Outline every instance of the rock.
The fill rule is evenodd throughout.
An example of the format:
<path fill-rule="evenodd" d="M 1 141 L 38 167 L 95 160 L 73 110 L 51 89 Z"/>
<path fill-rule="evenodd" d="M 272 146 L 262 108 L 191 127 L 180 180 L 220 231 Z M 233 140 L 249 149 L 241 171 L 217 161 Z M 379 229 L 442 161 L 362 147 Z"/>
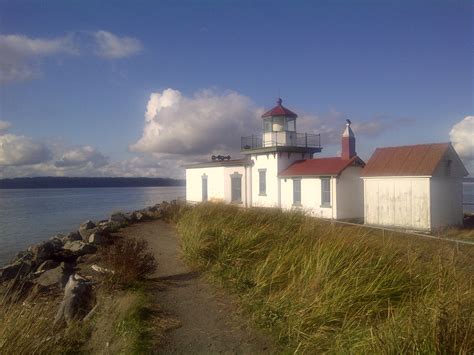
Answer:
<path fill-rule="evenodd" d="M 32 263 L 29 261 L 18 261 L 18 262 L 6 266 L 0 269 L 0 282 L 5 282 L 17 278 L 22 278 L 28 274 L 32 271 Z"/>
<path fill-rule="evenodd" d="M 102 245 L 107 243 L 107 239 L 105 235 L 99 232 L 95 232 L 89 236 L 88 242 L 91 244 L 98 245 Z"/>
<path fill-rule="evenodd" d="M 79 229 L 79 232 L 81 236 L 83 241 L 87 242 L 91 234 L 92 234 L 98 231 L 98 228 L 95 227 L 91 229 Z"/>
<path fill-rule="evenodd" d="M 61 263 L 61 265 L 55 268 L 45 271 L 34 281 L 39 285 L 46 288 L 57 287 L 64 287 L 68 279 L 69 273 L 68 269 L 64 263 Z"/>
<path fill-rule="evenodd" d="M 69 241 L 64 244 L 63 249 L 72 253 L 73 255 L 78 256 L 95 253 L 98 249 L 93 245 L 89 244 L 82 241 Z"/>
<path fill-rule="evenodd" d="M 129 221 L 124 213 L 120 212 L 116 212 L 111 215 L 109 219 L 110 222 L 116 222 L 114 223 L 124 224 L 128 222 Z"/>
<path fill-rule="evenodd" d="M 67 236 L 66 235 L 63 239 L 64 242 L 71 241 L 82 240 L 82 238 L 81 234 L 77 231 L 69 233 Z"/>
<path fill-rule="evenodd" d="M 41 264 L 36 270 L 36 272 L 45 272 L 45 271 L 53 269 L 59 266 L 61 264 L 57 261 L 53 260 L 47 260 Z"/>
<path fill-rule="evenodd" d="M 87 221 L 83 223 L 80 225 L 80 229 L 87 230 L 87 229 L 91 229 L 96 227 L 96 224 L 90 220 L 87 220 Z"/>
<path fill-rule="evenodd" d="M 69 325 L 73 320 L 80 319 L 87 315 L 92 307 L 92 288 L 89 282 L 82 278 L 76 274 L 70 276 L 65 288 L 65 291 L 63 300 L 56 315 L 54 323 L 64 321 Z"/>
<path fill-rule="evenodd" d="M 27 260 L 31 261 L 33 258 L 33 256 L 31 252 L 29 251 L 19 251 L 11 261 L 10 264 L 13 264 L 19 261 Z"/>
<path fill-rule="evenodd" d="M 134 211 L 136 212 L 133 212 L 134 219 L 138 222 L 145 220 L 146 218 L 144 214 L 138 211 Z"/>
<path fill-rule="evenodd" d="M 40 264 L 46 260 L 51 259 L 57 251 L 59 251 L 62 247 L 61 241 L 54 239 L 56 240 L 50 240 L 33 246 L 28 249 L 32 255 L 32 259 L 36 264 Z"/>
<path fill-rule="evenodd" d="M 79 229 L 79 233 L 84 241 L 87 241 L 90 235 L 97 231 L 96 224 L 93 222 L 89 220 L 80 225 Z"/>

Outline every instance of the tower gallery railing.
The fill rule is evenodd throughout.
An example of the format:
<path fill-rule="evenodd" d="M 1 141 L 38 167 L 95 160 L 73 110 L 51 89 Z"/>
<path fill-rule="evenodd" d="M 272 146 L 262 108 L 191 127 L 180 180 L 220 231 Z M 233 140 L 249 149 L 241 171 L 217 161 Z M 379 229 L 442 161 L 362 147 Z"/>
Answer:
<path fill-rule="evenodd" d="M 269 132 L 262 135 L 254 135 L 243 137 L 241 137 L 241 150 L 248 150 L 268 147 L 283 146 L 298 147 L 317 148 L 321 147 L 319 134 L 313 134 L 289 132 Z"/>

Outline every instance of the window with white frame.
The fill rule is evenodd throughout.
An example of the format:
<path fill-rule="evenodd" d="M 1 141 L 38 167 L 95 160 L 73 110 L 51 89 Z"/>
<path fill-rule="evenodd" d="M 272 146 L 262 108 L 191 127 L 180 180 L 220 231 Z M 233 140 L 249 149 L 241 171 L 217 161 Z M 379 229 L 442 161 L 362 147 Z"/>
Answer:
<path fill-rule="evenodd" d="M 331 205 L 331 183 L 330 185 L 331 178 L 329 177 L 323 177 L 325 178 L 321 178 L 321 206 L 326 207 L 332 206 Z"/>
<path fill-rule="evenodd" d="M 293 205 L 297 206 L 301 205 L 301 179 L 293 179 Z"/>
<path fill-rule="evenodd" d="M 259 195 L 262 196 L 266 196 L 266 169 L 260 169 L 258 170 L 259 176 Z"/>

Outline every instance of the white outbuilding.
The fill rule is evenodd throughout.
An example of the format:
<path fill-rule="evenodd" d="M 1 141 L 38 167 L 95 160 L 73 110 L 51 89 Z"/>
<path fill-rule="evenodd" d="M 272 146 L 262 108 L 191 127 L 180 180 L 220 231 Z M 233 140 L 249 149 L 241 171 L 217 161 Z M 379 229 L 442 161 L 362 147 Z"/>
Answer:
<path fill-rule="evenodd" d="M 461 225 L 463 221 L 463 202 L 462 183 L 463 179 L 468 173 L 457 153 L 450 143 L 438 143 L 395 147 L 377 148 L 363 170 L 362 175 L 364 183 L 364 219 L 366 224 L 388 226 L 409 229 L 432 231 L 441 227 Z"/>

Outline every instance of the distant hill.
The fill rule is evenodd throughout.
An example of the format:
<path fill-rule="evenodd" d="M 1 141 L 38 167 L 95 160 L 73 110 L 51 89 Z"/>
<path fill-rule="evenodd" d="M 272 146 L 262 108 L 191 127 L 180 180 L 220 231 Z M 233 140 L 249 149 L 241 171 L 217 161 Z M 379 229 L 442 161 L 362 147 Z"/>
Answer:
<path fill-rule="evenodd" d="M 106 187 L 141 187 L 164 186 L 185 186 L 185 181 L 167 178 L 149 178 L 109 177 L 32 177 L 30 178 L 22 178 L 0 179 L 0 189 L 18 189 L 51 188 L 83 188 Z"/>

